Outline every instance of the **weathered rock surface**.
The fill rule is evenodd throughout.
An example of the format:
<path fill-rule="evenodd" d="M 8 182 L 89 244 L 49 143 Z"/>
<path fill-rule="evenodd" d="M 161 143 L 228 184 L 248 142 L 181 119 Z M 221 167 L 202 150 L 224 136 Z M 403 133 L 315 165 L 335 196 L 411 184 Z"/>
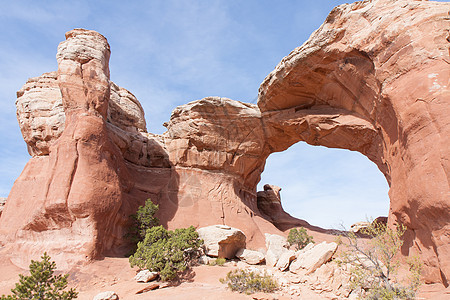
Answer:
<path fill-rule="evenodd" d="M 264 191 L 257 191 L 257 199 L 258 209 L 263 213 L 269 217 L 273 218 L 272 213 L 284 212 L 281 203 L 281 199 L 280 194 L 281 188 L 275 185 L 265 184 L 264 187 Z"/>
<path fill-rule="evenodd" d="M 242 228 L 255 249 L 265 244 L 262 232 L 277 232 L 276 228 L 259 215 L 254 188 L 263 169 L 263 158 L 268 149 L 265 145 L 258 106 L 218 97 L 211 97 L 189 103 L 175 109 L 167 126 L 169 131 L 163 136 L 146 133 L 143 110 L 132 94 L 110 82 L 108 69 L 109 47 L 104 37 L 93 31 L 78 29 L 66 34 L 67 40 L 59 46 L 57 56 L 60 70 L 30 80 L 18 94 L 18 120 L 32 156 L 10 193 L 11 200 L 0 222 L 0 242 L 8 246 L 2 249 L 19 266 L 26 267 L 31 259 L 36 259 L 46 250 L 62 269 L 82 260 L 88 260 L 107 254 L 123 254 L 128 246 L 123 237 L 129 225 L 129 217 L 148 197 L 160 205 L 158 216 L 163 224 L 171 229 L 192 225 L 199 227 L 220 223 Z"/>
<path fill-rule="evenodd" d="M 288 251 L 288 247 L 289 245 L 286 238 L 280 235 L 274 234 L 270 234 L 266 233 L 265 235 L 266 239 L 266 246 L 267 250 L 265 258 L 267 266 L 274 267 L 284 252 Z"/>
<path fill-rule="evenodd" d="M 142 270 L 133 278 L 138 282 L 142 282 L 146 283 L 148 282 L 156 279 L 158 275 L 158 272 L 152 272 L 148 270 Z"/>
<path fill-rule="evenodd" d="M 275 272 L 274 276 L 278 281 L 280 283 L 281 289 L 292 295 L 296 295 L 306 299 L 358 299 L 363 295 L 359 295 L 358 290 L 352 290 L 350 287 L 350 273 L 347 265 L 339 265 L 332 261 L 324 264 L 311 274 L 296 274 L 289 272 Z"/>
<path fill-rule="evenodd" d="M 176 174 L 168 186 L 174 185 L 169 195 L 162 195 L 161 204 L 163 214 L 167 209 L 171 213 L 175 210 L 178 217 L 170 219 L 167 225 L 177 227 L 192 224 L 199 227 L 215 224 L 225 224 L 243 230 L 253 249 L 264 245 L 263 232 L 279 232 L 276 228 L 262 217 L 257 208 L 255 188 L 265 163 L 260 159 L 269 152 L 265 144 L 259 109 L 254 105 L 217 97 L 209 97 L 177 107 L 173 112 L 170 120 L 167 125 L 168 130 L 164 136 L 164 140 L 172 167 Z"/>
<path fill-rule="evenodd" d="M 332 256 L 336 251 L 338 246 L 335 242 L 330 243 L 322 242 L 322 243 L 311 246 L 301 250 L 296 254 L 296 258 L 290 265 L 289 270 L 294 273 L 300 274 L 301 273 L 308 274 L 312 273 L 322 265 L 330 260 Z"/>
<path fill-rule="evenodd" d="M 55 140 L 59 138 L 64 129 L 65 117 L 61 93 L 58 85 L 57 76 L 57 72 L 50 72 L 37 77 L 28 79 L 26 83 L 17 93 L 16 105 L 18 122 L 24 139 L 27 144 L 29 155 L 48 155 L 50 146 Z"/>
<path fill-rule="evenodd" d="M 425 265 L 424 274 L 428 282 L 447 282 L 450 275 L 450 209 L 448 176 L 450 167 L 448 158 L 450 154 L 449 89 L 449 16 L 450 4 L 427 1 L 401 1 L 373 0 L 338 6 L 331 12 L 322 26 L 300 47 L 294 50 L 269 74 L 261 85 L 258 103 L 266 127 L 267 139 L 274 150 L 281 151 L 300 140 L 315 145 L 348 149 L 360 152 L 376 163 L 390 185 L 390 197 L 391 201 L 389 223 L 403 223 L 408 227 L 402 252 L 405 256 L 412 252 L 420 253 Z"/>
<path fill-rule="evenodd" d="M 204 241 L 205 251 L 206 255 L 214 257 L 227 258 L 229 259 L 234 258 L 238 250 L 245 247 L 246 243 L 246 236 L 241 230 L 227 226 L 223 225 L 212 225 L 214 226 L 203 227 L 198 229 L 199 238 Z"/>
<path fill-rule="evenodd" d="M 262 216 L 268 220 L 276 226 L 280 230 L 284 231 L 293 227 L 300 226 L 306 226 L 311 227 L 309 223 L 303 220 L 300 220 L 291 216 L 291 215 L 284 211 L 281 201 L 281 196 L 280 194 L 281 188 L 275 185 L 265 184 L 264 187 L 264 191 L 257 191 L 257 205 L 259 210 L 262 214 Z"/>
<path fill-rule="evenodd" d="M 119 297 L 115 292 L 111 291 L 106 291 L 98 294 L 92 299 L 95 300 L 119 300 Z"/>
<path fill-rule="evenodd" d="M 275 267 L 281 271 L 284 271 L 289 268 L 290 263 L 296 258 L 296 252 L 292 250 L 287 250 L 289 251 L 284 251 L 280 256 L 275 266 Z"/>
<path fill-rule="evenodd" d="M 282 151 L 301 140 L 313 145 L 342 148 L 361 152 L 376 164 L 389 182 L 391 202 L 389 224 L 402 223 L 408 227 L 402 251 L 404 255 L 419 253 L 424 264 L 426 282 L 447 282 L 450 275 L 450 209 L 448 175 L 450 168 L 449 76 L 449 4 L 426 1 L 407 1 L 373 0 L 340 5 L 331 12 L 323 25 L 300 47 L 291 52 L 266 78 L 259 89 L 258 106 L 218 97 L 211 97 L 191 102 L 174 110 L 163 136 L 146 133 L 142 108 L 133 95 L 109 81 L 109 45 L 99 33 L 79 29 L 69 32 L 58 48 L 58 70 L 28 81 L 18 94 L 17 108 L 19 124 L 32 157 L 15 183 L 0 219 L 0 240 L 3 245 L 2 254 L 10 256 L 17 265 L 27 266 L 31 258 L 36 259 L 46 250 L 62 269 L 75 262 L 113 253 L 122 253 L 126 247 L 123 237 L 129 215 L 149 197 L 160 205 L 159 217 L 164 225 L 170 228 L 193 225 L 199 227 L 223 223 L 243 230 L 253 249 L 264 245 L 264 233 L 278 233 L 272 223 L 292 226 L 296 221 L 280 222 L 280 218 L 270 219 L 282 209 L 273 199 L 258 207 L 256 188 L 267 157 L 274 152 Z"/>
<path fill-rule="evenodd" d="M 64 130 L 66 117 L 62 101 L 62 97 L 58 82 L 58 76 L 57 72 L 49 72 L 37 77 L 28 79 L 26 84 L 17 92 L 17 98 L 16 103 L 18 120 L 24 139 L 27 144 L 29 153 L 33 156 L 44 155 L 48 155 L 50 146 L 53 142 L 59 138 Z M 108 110 L 107 119 L 109 123 L 125 131 L 137 132 L 138 131 L 146 132 L 146 126 L 143 109 L 135 96 L 125 89 L 118 86 L 111 82 L 110 85 L 110 94 L 108 104 Z"/>
<path fill-rule="evenodd" d="M 265 256 L 261 252 L 247 249 L 243 248 L 240 248 L 236 253 L 236 257 L 250 265 L 256 265 L 261 263 L 265 260 Z"/>

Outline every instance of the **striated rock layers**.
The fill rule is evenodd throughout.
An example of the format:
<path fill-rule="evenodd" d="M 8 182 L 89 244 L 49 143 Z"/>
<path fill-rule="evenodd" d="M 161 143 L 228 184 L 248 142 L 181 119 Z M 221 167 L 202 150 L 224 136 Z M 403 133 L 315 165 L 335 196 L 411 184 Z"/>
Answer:
<path fill-rule="evenodd" d="M 295 221 L 283 214 L 277 193 L 271 188 L 257 200 L 256 187 L 266 159 L 271 153 L 284 150 L 301 140 L 313 145 L 342 148 L 361 152 L 377 165 L 390 184 L 390 224 L 400 222 L 408 227 L 402 254 L 419 253 L 424 263 L 424 276 L 428 282 L 441 282 L 447 285 L 450 274 L 449 201 L 449 88 L 450 4 L 421 1 L 373 0 L 338 6 L 330 14 L 323 25 L 300 47 L 291 52 L 266 78 L 259 89 L 258 106 L 213 96 L 175 108 L 163 136 L 147 133 L 142 107 L 132 94 L 109 80 L 109 46 L 105 38 L 96 32 L 78 29 L 69 32 L 58 48 L 58 70 L 29 80 L 18 93 L 17 111 L 20 127 L 32 157 L 15 183 L 0 219 L 0 240 L 3 245 L 2 254 L 10 256 L 13 262 L 24 266 L 47 250 L 62 268 L 83 260 L 123 253 L 127 243 L 123 239 L 130 214 L 149 197 L 160 206 L 159 216 L 163 224 L 171 228 L 192 225 L 197 227 L 222 224 L 242 229 L 250 246 L 255 249 L 264 245 L 264 233 L 278 233 L 277 227 L 295 226 Z"/>
<path fill-rule="evenodd" d="M 257 206 L 262 216 L 273 224 L 279 229 L 284 231 L 293 227 L 298 226 L 306 226 L 316 231 L 325 231 L 318 227 L 312 226 L 307 222 L 293 217 L 283 210 L 280 193 L 281 188 L 275 185 L 265 184 L 263 191 L 257 191 Z"/>

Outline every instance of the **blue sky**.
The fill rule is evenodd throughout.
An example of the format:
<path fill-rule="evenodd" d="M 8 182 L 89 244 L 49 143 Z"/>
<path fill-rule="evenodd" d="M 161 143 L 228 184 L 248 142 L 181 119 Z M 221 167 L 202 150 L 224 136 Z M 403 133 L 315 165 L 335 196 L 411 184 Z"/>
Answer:
<path fill-rule="evenodd" d="M 333 7 L 345 2 L 327 0 L 305 1 L 239 1 L 235 0 L 215 1 L 25 1 L 3 1 L 0 13 L 0 136 L 2 143 L 0 150 L 0 196 L 6 196 L 29 158 L 15 115 L 15 94 L 29 77 L 33 77 L 58 69 L 55 57 L 58 43 L 64 40 L 64 33 L 74 28 L 94 29 L 106 36 L 111 46 L 112 53 L 110 62 L 111 78 L 115 83 L 131 91 L 138 98 L 145 110 L 148 130 L 154 133 L 163 133 L 162 123 L 169 120 L 171 111 L 178 105 L 208 96 L 219 96 L 255 103 L 259 86 L 265 77 L 285 55 L 305 41 L 313 31 L 319 27 Z M 281 186 L 283 205 L 288 212 L 313 224 L 325 227 L 337 227 L 341 221 L 347 226 L 357 221 L 388 214 L 387 182 L 374 164 L 360 154 L 344 150 L 309 146 L 300 142 L 283 153 L 272 154 L 268 160 L 261 184 L 269 183 Z"/>

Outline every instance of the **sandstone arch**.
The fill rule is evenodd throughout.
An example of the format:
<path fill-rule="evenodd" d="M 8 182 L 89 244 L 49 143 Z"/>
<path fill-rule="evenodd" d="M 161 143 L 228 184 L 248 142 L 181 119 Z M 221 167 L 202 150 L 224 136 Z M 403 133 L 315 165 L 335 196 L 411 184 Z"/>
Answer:
<path fill-rule="evenodd" d="M 448 180 L 449 162 L 449 87 L 450 72 L 448 56 L 449 46 L 448 35 L 449 21 L 446 10 L 437 3 L 421 2 L 364 1 L 337 7 L 332 11 L 323 25 L 315 31 L 307 42 L 290 53 L 261 84 L 258 104 L 268 133 L 267 138 L 272 151 L 280 151 L 301 140 L 313 145 L 342 148 L 359 151 L 375 162 L 389 183 L 391 203 L 389 217 L 390 223 L 399 222 L 407 225 L 409 229 L 403 251 L 406 256 L 413 248 L 420 252 L 427 268 L 426 277 L 432 281 L 440 280 L 447 285 L 449 253 L 449 184 Z M 403 23 L 395 21 L 402 15 Z"/>

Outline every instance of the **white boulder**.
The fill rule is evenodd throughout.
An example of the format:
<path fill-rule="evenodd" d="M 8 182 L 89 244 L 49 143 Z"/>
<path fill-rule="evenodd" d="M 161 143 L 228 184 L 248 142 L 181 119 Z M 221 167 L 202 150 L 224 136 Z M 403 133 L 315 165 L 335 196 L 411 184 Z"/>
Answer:
<path fill-rule="evenodd" d="M 283 253 L 284 252 L 288 251 L 287 247 L 289 246 L 286 238 L 282 236 L 274 234 L 270 234 L 266 233 L 265 235 L 266 243 L 267 250 L 265 259 L 266 261 L 266 265 L 272 267 L 274 267 Z"/>
<path fill-rule="evenodd" d="M 289 270 L 294 273 L 299 274 L 303 273 L 308 274 L 312 273 L 318 268 L 331 259 L 332 255 L 334 254 L 337 249 L 337 244 L 333 242 L 331 243 L 322 242 L 322 243 L 311 246 L 307 249 L 303 249 L 297 252 L 296 258 L 290 265 Z"/>
<path fill-rule="evenodd" d="M 101 293 L 100 293 L 96 295 L 93 299 L 94 300 L 119 300 L 119 297 L 115 292 L 111 291 L 106 291 Z"/>
<path fill-rule="evenodd" d="M 245 248 L 246 236 L 241 230 L 224 225 L 212 225 L 214 226 L 202 227 L 197 230 L 200 238 L 203 239 L 205 247 L 205 254 L 209 256 L 216 257 L 226 258 L 231 259 L 235 257 L 237 251 L 242 248 Z"/>
<path fill-rule="evenodd" d="M 265 255 L 258 251 L 250 250 L 243 248 L 242 248 L 237 251 L 236 256 L 237 257 L 248 264 L 254 265 L 262 263 L 265 259 Z"/>
<path fill-rule="evenodd" d="M 275 267 L 281 271 L 284 271 L 289 268 L 290 263 L 296 258 L 296 252 L 292 250 L 288 250 L 284 252 L 283 252 L 279 258 L 275 266 Z"/>
<path fill-rule="evenodd" d="M 213 259 L 211 258 L 206 255 L 203 255 L 198 258 L 198 263 L 201 264 L 208 265 L 209 263 L 209 262 Z"/>
<path fill-rule="evenodd" d="M 146 283 L 150 281 L 154 280 L 157 278 L 158 274 L 157 272 L 152 272 L 148 270 L 143 270 L 139 272 L 134 278 L 137 282 L 142 282 Z"/>

